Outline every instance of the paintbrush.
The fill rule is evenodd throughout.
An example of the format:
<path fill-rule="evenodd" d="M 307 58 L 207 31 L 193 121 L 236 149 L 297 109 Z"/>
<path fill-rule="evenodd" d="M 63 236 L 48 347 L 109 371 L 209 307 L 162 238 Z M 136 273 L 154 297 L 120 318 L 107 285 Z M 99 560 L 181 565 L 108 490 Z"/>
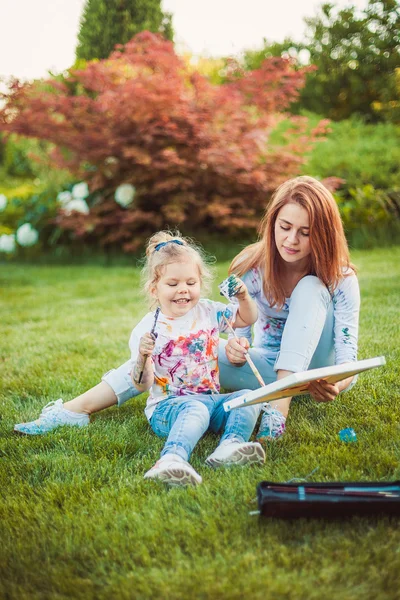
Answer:
<path fill-rule="evenodd" d="M 155 330 L 158 318 L 160 311 L 160 307 L 158 307 L 155 312 L 153 326 L 150 332 L 150 335 L 155 339 L 156 335 L 155 334 Z M 149 355 L 145 355 L 143 361 L 142 369 L 139 376 L 138 383 L 139 384 L 140 384 L 142 379 L 147 359 Z"/>
<path fill-rule="evenodd" d="M 247 352 L 246 351 L 245 358 L 249 365 L 253 373 L 260 384 L 260 386 L 264 387 L 266 385 L 254 363 Z M 223 317 L 229 329 L 234 336 L 237 341 L 239 341 L 239 339 L 237 335 L 232 327 L 226 318 L 224 314 Z"/>
<path fill-rule="evenodd" d="M 242 286 L 242 282 L 239 280 L 235 274 L 232 274 L 227 278 L 218 286 L 221 294 L 229 301 L 239 292 Z M 253 373 L 258 381 L 262 387 L 266 385 L 262 378 L 258 370 L 254 364 L 248 353 L 246 351 L 245 357 Z M 231 326 L 225 316 L 224 317 L 225 321 L 229 329 L 233 334 L 236 340 L 240 340 L 239 339 L 233 328 Z"/>

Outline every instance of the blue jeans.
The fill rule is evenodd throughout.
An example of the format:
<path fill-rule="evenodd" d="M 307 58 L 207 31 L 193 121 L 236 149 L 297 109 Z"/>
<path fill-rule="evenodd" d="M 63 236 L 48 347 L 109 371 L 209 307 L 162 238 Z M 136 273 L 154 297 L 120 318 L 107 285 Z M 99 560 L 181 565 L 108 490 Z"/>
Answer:
<path fill-rule="evenodd" d="M 160 456 L 170 453 L 178 454 L 185 460 L 189 460 L 192 451 L 199 440 L 208 429 L 217 433 L 223 430 L 222 440 L 231 439 L 240 442 L 248 441 L 255 426 L 261 407 L 257 405 L 236 409 L 228 413 L 224 411 L 223 402 L 241 395 L 247 391 L 245 390 L 228 394 L 204 394 L 181 396 L 170 396 L 157 404 L 150 420 L 153 431 L 160 437 L 168 437 Z"/>
<path fill-rule="evenodd" d="M 281 369 L 296 372 L 335 364 L 334 339 L 334 316 L 332 299 L 327 289 L 317 277 L 311 276 L 305 276 L 297 285 L 292 293 L 288 317 L 283 332 L 280 351 L 277 357 L 273 361 L 262 348 L 250 348 L 250 355 L 266 384 L 276 381 L 276 370 Z M 220 384 L 223 388 L 233 390 L 256 389 L 259 385 L 257 380 L 247 363 L 240 367 L 233 366 L 228 360 L 225 353 L 226 340 L 220 339 L 219 352 Z M 129 374 L 130 362 L 128 361 L 116 369 L 109 371 L 102 379 L 108 383 L 115 393 L 120 405 L 139 393 L 133 385 Z M 348 389 L 355 383 L 355 379 Z"/>

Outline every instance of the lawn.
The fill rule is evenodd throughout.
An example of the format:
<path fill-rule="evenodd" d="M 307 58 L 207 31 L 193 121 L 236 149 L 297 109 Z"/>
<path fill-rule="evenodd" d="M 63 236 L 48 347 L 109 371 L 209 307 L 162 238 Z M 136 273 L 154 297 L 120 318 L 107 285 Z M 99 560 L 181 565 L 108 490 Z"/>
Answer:
<path fill-rule="evenodd" d="M 44 404 L 60 397 L 66 400 L 96 384 L 102 373 L 128 359 L 128 334 L 146 309 L 136 267 L 1 265 L 0 410 L 0 598 L 8 599 L 187 599 L 196 598 L 243 599 L 396 599 L 400 597 L 400 520 L 378 517 L 332 522 L 319 520 L 287 522 L 263 519 L 248 513 L 255 510 L 256 485 L 263 480 L 286 481 L 294 477 L 303 477 L 318 467 L 309 481 L 400 480 L 400 389 L 398 371 L 400 356 L 400 246 L 391 249 L 353 252 L 352 258 L 359 268 L 362 301 L 359 359 L 385 354 L 388 366 L 360 375 L 358 385 L 329 405 L 319 405 L 307 397 L 294 401 L 283 440 L 268 445 L 265 466 L 212 472 L 203 461 L 216 445 L 218 437 L 207 434 L 195 450 L 192 462 L 204 479 L 197 489 L 167 489 L 160 483 L 143 481 L 143 474 L 156 460 L 163 443 L 149 429 L 144 414 L 145 396 L 93 416 L 90 427 L 80 430 L 62 429 L 42 437 L 20 437 L 12 433 L 14 423 L 35 418 Z M 357 431 L 358 443 L 348 445 L 339 440 L 338 431 L 349 426 Z M 219 263 L 217 282 L 225 277 L 228 263 Z"/>

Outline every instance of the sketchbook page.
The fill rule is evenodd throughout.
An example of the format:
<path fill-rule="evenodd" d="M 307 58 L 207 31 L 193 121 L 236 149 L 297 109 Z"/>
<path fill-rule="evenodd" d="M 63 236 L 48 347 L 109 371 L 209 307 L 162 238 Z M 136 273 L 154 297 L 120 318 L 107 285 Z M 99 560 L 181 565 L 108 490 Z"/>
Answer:
<path fill-rule="evenodd" d="M 303 395 L 308 393 L 307 387 L 310 382 L 320 379 L 324 379 L 330 383 L 334 383 L 361 372 L 384 365 L 386 363 L 385 358 L 382 356 L 369 359 L 348 363 L 315 369 L 293 374 L 280 380 L 254 390 L 234 399 L 224 403 L 224 410 L 229 411 L 234 408 L 265 402 L 278 399 L 289 396 Z"/>

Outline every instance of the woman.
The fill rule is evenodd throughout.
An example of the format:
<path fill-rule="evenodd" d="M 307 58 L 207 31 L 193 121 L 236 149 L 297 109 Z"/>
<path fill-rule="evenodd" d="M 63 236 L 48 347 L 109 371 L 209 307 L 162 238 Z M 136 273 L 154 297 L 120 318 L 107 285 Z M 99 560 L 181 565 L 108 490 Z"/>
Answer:
<path fill-rule="evenodd" d="M 242 330 L 241 340 L 230 339 L 220 354 L 221 384 L 233 389 L 259 387 L 243 357 L 250 347 L 249 353 L 267 384 L 293 373 L 319 367 L 356 361 L 360 299 L 358 282 L 354 267 L 350 262 L 348 249 L 339 212 L 332 194 L 318 180 L 304 176 L 287 181 L 277 189 L 262 221 L 260 240 L 244 249 L 232 262 L 230 271 L 241 277 L 258 306 L 259 316 L 254 328 L 254 340 L 251 348 L 251 329 Z M 292 398 L 286 398 L 265 404 L 258 439 L 276 438 L 283 434 Z M 322 380 L 309 384 L 310 395 L 317 401 L 330 401 L 356 381 L 351 377 L 334 384 Z"/>
<path fill-rule="evenodd" d="M 302 176 L 285 182 L 277 190 L 267 208 L 261 227 L 259 241 L 247 247 L 233 260 L 230 270 L 242 278 L 258 306 L 259 317 L 254 327 L 254 339 L 252 345 L 250 327 L 242 331 L 240 339 L 220 340 L 219 361 L 221 386 L 228 390 L 255 389 L 259 384 L 243 358 L 248 350 L 266 384 L 295 372 L 357 360 L 357 341 L 360 298 L 357 277 L 349 259 L 349 253 L 338 208 L 332 194 L 318 181 L 310 177 Z M 120 405 L 140 392 L 133 386 L 130 375 L 131 362 L 129 361 L 105 374 L 99 384 L 73 400 L 65 403 L 59 400 L 46 407 L 37 421 L 14 426 L 17 432 L 29 434 L 44 433 L 60 425 L 87 425 L 91 414 L 115 404 Z M 265 404 L 258 439 L 277 438 L 284 433 L 291 397 Z M 355 382 L 355 378 L 349 378 L 335 384 L 330 384 L 322 380 L 309 384 L 309 392 L 316 401 L 330 401 Z"/>

